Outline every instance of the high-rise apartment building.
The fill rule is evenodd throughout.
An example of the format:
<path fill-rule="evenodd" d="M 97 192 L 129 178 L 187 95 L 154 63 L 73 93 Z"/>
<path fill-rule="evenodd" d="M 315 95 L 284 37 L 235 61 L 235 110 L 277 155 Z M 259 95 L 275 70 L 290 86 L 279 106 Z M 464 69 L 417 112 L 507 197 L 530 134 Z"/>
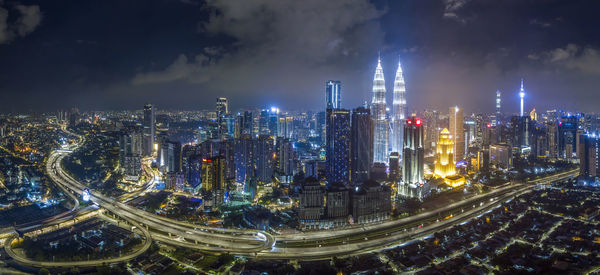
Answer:
<path fill-rule="evenodd" d="M 152 104 L 148 104 L 144 106 L 143 115 L 143 124 L 142 122 L 143 130 L 143 156 L 151 156 L 154 150 L 155 136 L 155 109 Z"/>
<path fill-rule="evenodd" d="M 465 155 L 465 148 L 464 123 L 464 117 L 463 110 L 458 107 L 450 107 L 449 112 L 449 130 L 454 142 L 454 162 L 456 163 L 464 159 Z"/>
<path fill-rule="evenodd" d="M 350 180 L 350 111 L 343 109 L 327 109 L 327 134 L 326 149 L 327 171 L 328 169 L 327 178 L 328 182 L 333 183 L 333 182 L 347 184 Z"/>

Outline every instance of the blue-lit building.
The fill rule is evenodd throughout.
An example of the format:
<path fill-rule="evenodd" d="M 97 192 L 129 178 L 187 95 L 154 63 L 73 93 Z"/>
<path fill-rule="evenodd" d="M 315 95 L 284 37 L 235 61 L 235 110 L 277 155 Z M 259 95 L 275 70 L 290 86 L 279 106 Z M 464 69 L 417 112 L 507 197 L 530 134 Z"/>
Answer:
<path fill-rule="evenodd" d="M 235 139 L 234 144 L 234 156 L 235 174 L 236 182 L 241 183 L 245 183 L 249 181 L 255 173 L 254 162 L 254 146 L 255 140 L 249 135 L 245 135 L 238 139 Z"/>
<path fill-rule="evenodd" d="M 274 136 L 261 135 L 256 142 L 255 149 L 255 155 L 254 155 L 256 163 L 256 177 L 259 182 L 267 183 L 271 182 L 273 175 L 276 157 L 274 148 L 275 144 Z"/>
<path fill-rule="evenodd" d="M 343 109 L 327 109 L 327 132 L 326 147 L 327 175 L 327 180 L 331 183 L 335 182 L 347 184 L 350 180 L 350 111 Z"/>
<path fill-rule="evenodd" d="M 341 82 L 339 81 L 330 80 L 326 82 L 326 108 L 329 109 L 337 109 L 341 108 Z"/>

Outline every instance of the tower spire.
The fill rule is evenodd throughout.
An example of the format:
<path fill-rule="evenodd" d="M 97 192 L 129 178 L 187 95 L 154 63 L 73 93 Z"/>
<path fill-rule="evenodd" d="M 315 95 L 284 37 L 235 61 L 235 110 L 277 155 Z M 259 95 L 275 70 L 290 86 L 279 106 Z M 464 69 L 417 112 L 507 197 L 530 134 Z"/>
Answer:
<path fill-rule="evenodd" d="M 371 113 L 374 124 L 374 140 L 373 138 L 374 146 L 374 162 L 379 163 L 387 163 L 388 161 L 387 155 L 388 147 L 388 125 L 386 117 L 386 99 L 385 95 L 386 93 L 384 76 L 381 64 L 380 53 L 378 59 L 378 63 L 375 72 L 373 82 L 373 95 L 371 105 Z"/>
<path fill-rule="evenodd" d="M 520 98 L 520 116 L 523 117 L 524 115 L 524 96 L 525 94 L 523 82 L 523 78 L 521 78 L 521 86 L 519 94 Z"/>
<path fill-rule="evenodd" d="M 406 93 L 405 82 L 403 76 L 403 72 L 400 60 L 399 61 L 394 83 L 393 97 L 393 101 L 391 121 L 391 126 L 390 143 L 392 152 L 398 152 L 401 156 L 403 147 L 403 137 L 404 123 L 406 116 L 406 99 L 405 95 Z"/>

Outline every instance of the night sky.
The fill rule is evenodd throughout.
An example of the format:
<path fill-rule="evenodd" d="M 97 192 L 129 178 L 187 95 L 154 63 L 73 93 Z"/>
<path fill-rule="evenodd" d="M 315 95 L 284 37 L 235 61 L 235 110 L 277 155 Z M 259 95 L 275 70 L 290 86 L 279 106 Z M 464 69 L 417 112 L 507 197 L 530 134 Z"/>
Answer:
<path fill-rule="evenodd" d="M 86 110 L 139 109 L 148 101 L 164 109 L 199 109 L 214 108 L 216 96 L 227 96 L 233 109 L 272 106 L 288 109 L 324 109 L 324 89 L 326 79 L 342 80 L 342 108 L 354 108 L 371 98 L 372 80 L 378 54 L 381 53 L 390 104 L 394 76 L 399 57 L 402 62 L 406 80 L 409 111 L 435 108 L 446 111 L 449 106 L 464 106 L 467 112 L 493 112 L 496 88 L 503 92 L 504 109 L 507 113 L 518 111 L 518 90 L 521 77 L 525 78 L 526 110 L 556 108 L 588 112 L 597 111 L 600 99 L 600 1 L 554 0 L 401 0 L 380 1 L 358 0 L 309 0 L 295 1 L 273 0 L 137 0 L 93 1 L 89 0 L 51 1 L 0 0 L 0 112 L 50 111 L 74 107 Z"/>

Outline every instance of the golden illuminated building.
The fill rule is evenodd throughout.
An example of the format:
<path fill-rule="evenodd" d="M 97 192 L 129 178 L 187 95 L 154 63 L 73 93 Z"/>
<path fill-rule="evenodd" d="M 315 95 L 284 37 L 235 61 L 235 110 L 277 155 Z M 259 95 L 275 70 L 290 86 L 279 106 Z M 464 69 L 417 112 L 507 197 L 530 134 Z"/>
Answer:
<path fill-rule="evenodd" d="M 435 173 L 434 171 L 436 177 L 443 178 L 445 184 L 453 188 L 458 187 L 464 185 L 466 181 L 465 177 L 456 174 L 454 159 L 454 140 L 450 133 L 449 129 L 443 129 L 440 135 L 436 150 Z"/>
<path fill-rule="evenodd" d="M 535 108 L 534 107 L 530 113 L 530 116 L 531 120 L 536 121 L 537 121 L 537 113 Z"/>
<path fill-rule="evenodd" d="M 444 178 L 444 183 L 449 186 L 453 188 L 461 186 L 465 184 L 466 180 L 464 176 L 460 175 L 452 175 Z"/>
<path fill-rule="evenodd" d="M 435 170 L 435 176 L 442 178 L 455 174 L 454 153 L 454 142 L 451 135 L 447 128 L 444 128 L 441 133 L 437 145 L 436 153 Z"/>

